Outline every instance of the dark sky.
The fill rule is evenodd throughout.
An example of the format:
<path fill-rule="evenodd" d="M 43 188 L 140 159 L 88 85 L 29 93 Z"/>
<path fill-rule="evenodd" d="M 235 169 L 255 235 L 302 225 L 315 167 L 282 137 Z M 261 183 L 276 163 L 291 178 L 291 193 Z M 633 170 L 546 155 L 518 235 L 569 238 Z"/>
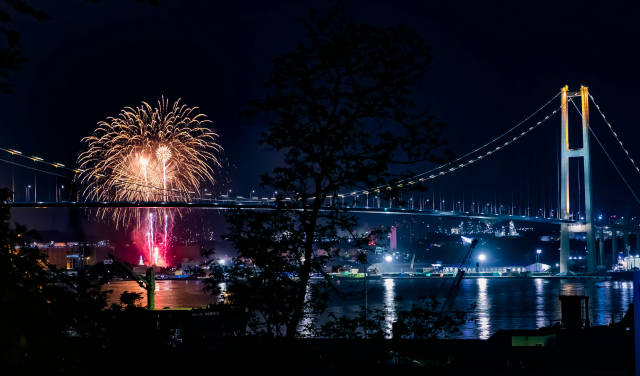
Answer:
<path fill-rule="evenodd" d="M 129 0 L 108 0 L 95 5 L 80 1 L 59 2 L 32 0 L 32 5 L 50 13 L 52 20 L 40 24 L 27 17 L 16 16 L 12 25 L 22 33 L 23 53 L 30 61 L 12 76 L 13 93 L 0 95 L 0 147 L 12 148 L 72 167 L 81 148 L 80 139 L 91 134 L 97 122 L 118 114 L 123 107 L 155 102 L 163 96 L 199 108 L 213 123 L 229 163 L 216 188 L 220 191 L 231 189 L 243 196 L 259 186 L 259 173 L 271 170 L 279 158 L 256 145 L 260 132 L 266 128 L 258 121 L 239 118 L 238 113 L 247 108 L 249 100 L 266 95 L 263 85 L 271 69 L 271 59 L 293 49 L 305 36 L 298 19 L 307 17 L 312 10 L 325 11 L 334 1 L 188 1 L 166 0 L 156 7 Z M 434 63 L 419 97 L 419 105 L 447 124 L 446 136 L 455 155 L 461 155 L 517 124 L 554 96 L 564 84 L 577 91 L 581 84 L 587 85 L 631 155 L 640 161 L 636 112 L 640 98 L 638 87 L 639 50 L 637 20 L 640 7 L 632 2 L 603 2 L 571 1 L 553 2 L 349 1 L 348 9 L 359 22 L 388 27 L 403 25 L 416 31 L 433 49 Z M 449 177 L 436 184 L 435 194 L 457 192 L 450 200 L 460 200 L 463 185 L 467 201 L 474 188 L 485 202 L 492 192 L 502 196 L 505 204 L 527 189 L 536 191 L 536 206 L 555 206 L 555 194 L 547 192 L 557 184 L 554 165 L 559 121 L 558 115 L 492 161 L 488 161 L 475 172 Z M 607 214 L 622 213 L 626 205 L 639 214 L 640 207 L 597 144 L 592 141 L 597 213 Z M 634 190 L 640 191 L 640 178 L 592 106 L 592 127 Z M 16 192 L 23 195 L 31 175 L 16 171 Z M 10 185 L 10 166 L 0 163 L 0 186 Z M 559 106 L 559 98 L 541 113 L 545 116 Z M 39 226 L 58 223 L 56 219 L 48 219 Z M 271 197 L 270 190 L 258 194 Z M 579 120 L 574 110 L 572 122 Z"/>

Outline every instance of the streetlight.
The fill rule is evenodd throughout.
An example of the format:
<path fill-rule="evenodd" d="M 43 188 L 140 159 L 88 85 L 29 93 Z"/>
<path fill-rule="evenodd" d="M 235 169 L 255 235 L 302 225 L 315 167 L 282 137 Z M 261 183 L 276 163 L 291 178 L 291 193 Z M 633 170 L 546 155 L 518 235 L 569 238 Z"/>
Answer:
<path fill-rule="evenodd" d="M 22 153 L 16 150 L 10 149 L 9 152 L 11 153 L 12 157 L 12 197 L 11 201 L 14 201 L 15 203 L 15 189 L 14 170 L 14 155 L 16 154 L 21 155 Z"/>
<path fill-rule="evenodd" d="M 485 256 L 484 254 L 480 254 L 478 257 L 479 262 L 480 261 L 484 261 L 486 257 Z M 480 272 L 479 271 L 479 264 L 481 263 L 477 262 L 476 265 L 476 273 Z"/>
<path fill-rule="evenodd" d="M 60 199 L 60 203 L 61 201 L 62 203 L 63 199 L 62 195 L 61 190 L 64 189 L 64 185 L 62 185 L 61 188 L 58 189 L 58 195 Z"/>
<path fill-rule="evenodd" d="M 536 252 L 536 271 L 541 271 L 539 270 L 540 268 L 539 261 L 539 257 L 542 251 L 541 249 L 537 249 Z"/>
<path fill-rule="evenodd" d="M 386 261 L 390 263 L 393 259 L 391 255 L 387 255 L 385 258 Z M 388 272 L 391 272 L 391 267 L 389 263 Z"/>
<path fill-rule="evenodd" d="M 256 193 L 254 192 L 256 191 L 252 190 L 249 196 L 250 196 L 250 203 L 252 203 L 252 197 L 253 193 Z"/>
<path fill-rule="evenodd" d="M 29 193 L 31 186 L 32 185 L 28 185 L 25 189 L 26 193 L 26 201 L 29 201 Z"/>
<path fill-rule="evenodd" d="M 37 161 L 41 161 L 44 159 L 37 157 L 34 156 L 31 158 L 34 162 L 34 202 L 38 201 L 37 200 L 37 180 L 36 171 L 37 171 L 35 167 Z"/>

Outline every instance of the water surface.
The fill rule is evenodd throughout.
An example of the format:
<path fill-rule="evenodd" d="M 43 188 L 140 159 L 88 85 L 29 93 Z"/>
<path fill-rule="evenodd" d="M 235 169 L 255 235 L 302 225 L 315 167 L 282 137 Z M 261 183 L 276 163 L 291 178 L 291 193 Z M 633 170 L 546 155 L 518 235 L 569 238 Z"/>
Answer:
<path fill-rule="evenodd" d="M 589 316 L 594 325 L 610 324 L 613 319 L 617 322 L 626 311 L 633 298 L 633 285 L 630 281 L 530 278 L 526 279 L 488 278 L 464 279 L 460 291 L 454 306 L 453 310 L 464 310 L 474 302 L 478 306 L 471 314 L 476 320 L 465 325 L 462 331 L 463 338 L 475 338 L 486 339 L 500 329 L 534 329 L 549 325 L 550 321 L 561 319 L 559 295 L 563 291 L 575 291 L 589 296 Z M 427 296 L 437 291 L 443 281 L 432 279 L 384 279 L 368 281 L 368 308 L 392 309 L 395 303 L 394 298 L 401 295 L 404 299 L 400 308 L 409 308 L 412 303 L 420 304 L 419 295 Z M 215 301 L 213 297 L 202 292 L 204 281 L 156 281 L 156 306 L 159 310 L 164 307 L 199 307 Z M 336 298 L 329 305 L 328 312 L 333 312 L 336 316 L 347 315 L 352 316 L 364 303 L 364 299 L 353 301 L 343 301 Z M 133 281 L 115 281 L 108 287 L 115 291 L 111 298 L 114 302 L 122 291 L 145 292 Z M 444 285 L 438 296 L 445 296 L 449 285 Z M 346 288 L 347 283 L 342 281 L 339 283 Z M 357 287 L 362 290 L 361 284 Z"/>

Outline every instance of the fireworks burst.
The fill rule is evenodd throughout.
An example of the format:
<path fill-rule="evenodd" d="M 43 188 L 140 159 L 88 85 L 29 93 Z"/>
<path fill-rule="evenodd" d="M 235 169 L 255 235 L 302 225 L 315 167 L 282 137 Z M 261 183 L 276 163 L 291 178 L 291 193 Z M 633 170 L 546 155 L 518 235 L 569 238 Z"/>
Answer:
<path fill-rule="evenodd" d="M 83 139 L 87 146 L 78 159 L 81 168 L 80 179 L 85 188 L 84 196 L 91 200 L 140 202 L 157 201 L 174 201 L 185 202 L 200 194 L 201 184 L 214 182 L 213 173 L 220 165 L 219 156 L 223 149 L 216 143 L 217 135 L 204 125 L 211 122 L 204 115 L 196 113 L 197 108 L 189 108 L 176 101 L 172 106 L 163 98 L 156 109 L 144 102 L 137 108 L 126 107 L 118 116 L 99 123 L 92 136 Z M 172 222 L 177 211 L 149 209 L 145 211 L 134 209 L 114 209 L 100 211 L 102 217 L 110 212 L 116 225 L 128 225 L 134 222 L 138 228 L 146 227 L 150 255 L 156 247 L 155 239 L 165 238 L 163 248 L 168 246 L 167 224 Z M 153 234 L 158 228 L 165 228 L 163 237 Z"/>

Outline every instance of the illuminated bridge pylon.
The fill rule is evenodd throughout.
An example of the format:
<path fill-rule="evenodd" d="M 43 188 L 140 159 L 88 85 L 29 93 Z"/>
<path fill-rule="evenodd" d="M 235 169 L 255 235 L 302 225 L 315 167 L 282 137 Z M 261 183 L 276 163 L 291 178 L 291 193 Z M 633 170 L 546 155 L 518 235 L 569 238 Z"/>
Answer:
<path fill-rule="evenodd" d="M 587 245 L 587 272 L 596 272 L 598 262 L 596 253 L 595 236 L 593 220 L 593 200 L 590 145 L 589 140 L 589 95 L 587 87 L 581 86 L 580 91 L 570 92 L 567 85 L 561 89 L 561 102 L 562 106 L 561 117 L 561 156 L 560 193 L 561 219 L 571 219 L 570 201 L 569 158 L 583 158 L 584 167 L 583 182 L 585 189 L 585 214 L 584 221 Z M 573 97 L 581 97 L 582 111 L 582 148 L 572 149 L 569 140 L 568 100 Z M 570 225 L 565 223 L 561 225 L 560 249 L 560 273 L 569 272 L 570 239 L 569 235 Z M 600 264 L 605 265 L 601 255 Z"/>

